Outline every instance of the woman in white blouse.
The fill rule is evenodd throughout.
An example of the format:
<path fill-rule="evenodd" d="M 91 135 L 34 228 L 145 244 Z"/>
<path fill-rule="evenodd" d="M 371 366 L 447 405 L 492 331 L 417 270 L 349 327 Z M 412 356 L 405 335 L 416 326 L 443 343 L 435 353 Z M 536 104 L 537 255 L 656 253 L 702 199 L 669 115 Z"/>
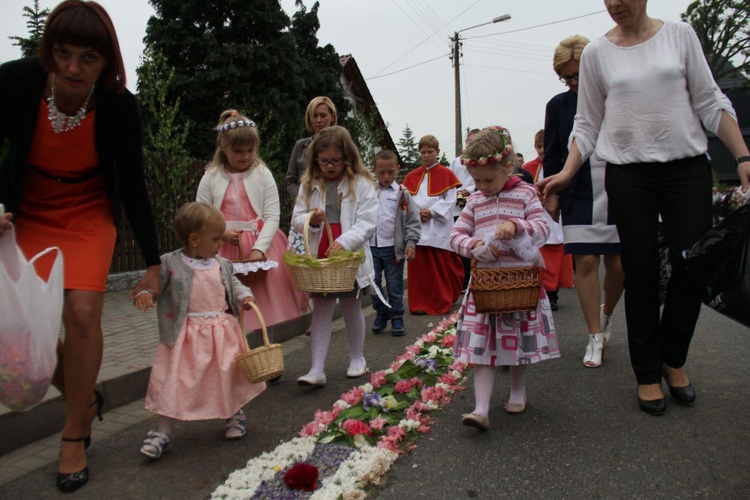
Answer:
<path fill-rule="evenodd" d="M 583 162 L 594 153 L 607 161 L 605 186 L 616 221 L 622 247 L 622 263 L 625 273 L 625 305 L 631 363 L 637 379 L 639 408 L 650 414 L 659 415 L 666 411 L 666 403 L 661 387 L 661 378 L 665 377 L 672 399 L 690 405 L 695 399 L 695 391 L 683 368 L 700 309 L 700 291 L 686 270 L 679 252 L 688 248 L 711 227 L 711 169 L 706 156 L 707 140 L 700 123 L 720 138 L 737 160 L 738 176 L 746 192 L 750 178 L 750 155 L 739 128 L 732 105 L 715 83 L 695 32 L 688 24 L 667 22 L 649 17 L 646 11 L 647 0 L 603 0 L 616 26 L 586 47 L 581 57 L 578 104 L 570 152 L 562 171 L 539 182 L 546 197 L 566 187 Z M 663 310 L 659 306 L 659 261 L 657 230 L 659 215 L 663 220 L 670 246 L 670 256 L 673 269 Z"/>

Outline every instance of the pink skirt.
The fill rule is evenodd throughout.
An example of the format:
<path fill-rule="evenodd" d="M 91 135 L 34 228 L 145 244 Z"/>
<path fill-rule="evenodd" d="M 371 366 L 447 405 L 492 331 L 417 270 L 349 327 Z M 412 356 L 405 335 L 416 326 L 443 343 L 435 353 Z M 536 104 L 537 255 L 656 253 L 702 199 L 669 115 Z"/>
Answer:
<path fill-rule="evenodd" d="M 173 347 L 162 344 L 158 346 L 152 368 L 145 404 L 146 409 L 156 414 L 181 420 L 228 419 L 266 388 L 265 383 L 250 384 L 233 359 L 244 350 L 239 324 L 234 317 L 226 313 L 214 317 L 188 317 Z"/>

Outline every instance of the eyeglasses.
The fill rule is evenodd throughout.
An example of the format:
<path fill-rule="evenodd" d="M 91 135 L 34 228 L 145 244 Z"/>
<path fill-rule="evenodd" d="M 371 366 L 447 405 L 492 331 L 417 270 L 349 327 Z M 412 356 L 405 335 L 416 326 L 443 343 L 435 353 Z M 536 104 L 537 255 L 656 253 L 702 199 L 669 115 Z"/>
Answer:
<path fill-rule="evenodd" d="M 568 75 L 560 75 L 560 81 L 564 82 L 565 84 L 569 83 L 573 80 L 579 81 L 579 74 L 580 73 L 576 72 L 575 73 Z"/>
<path fill-rule="evenodd" d="M 317 162 L 319 166 L 324 167 L 328 165 L 335 167 L 336 167 L 340 166 L 343 162 L 343 158 L 326 159 L 318 157 Z"/>

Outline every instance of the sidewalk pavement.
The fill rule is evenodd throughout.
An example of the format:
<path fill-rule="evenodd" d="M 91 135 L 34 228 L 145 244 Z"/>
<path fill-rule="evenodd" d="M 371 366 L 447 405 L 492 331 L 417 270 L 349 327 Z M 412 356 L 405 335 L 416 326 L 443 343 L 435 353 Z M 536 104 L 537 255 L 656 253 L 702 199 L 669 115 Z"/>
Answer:
<path fill-rule="evenodd" d="M 116 419 L 107 419 L 100 430 L 114 432 L 138 419 L 152 415 L 143 409 L 142 399 L 145 394 L 154 354 L 158 345 L 158 334 L 156 316 L 153 312 L 139 313 L 129 298 L 130 290 L 106 292 L 103 315 L 104 351 L 97 387 L 105 397 L 107 413 L 116 415 Z M 64 404 L 60 393 L 51 386 L 43 401 L 31 410 L 21 413 L 14 413 L 0 403 L 0 485 L 43 464 L 50 458 L 56 459 L 59 448 L 59 432 L 64 422 Z M 276 342 L 285 342 L 305 332 L 309 326 L 310 318 L 309 313 L 299 319 L 268 328 L 269 338 Z M 369 296 L 363 299 L 363 306 L 369 305 Z M 251 348 L 254 339 L 250 336 Z"/>

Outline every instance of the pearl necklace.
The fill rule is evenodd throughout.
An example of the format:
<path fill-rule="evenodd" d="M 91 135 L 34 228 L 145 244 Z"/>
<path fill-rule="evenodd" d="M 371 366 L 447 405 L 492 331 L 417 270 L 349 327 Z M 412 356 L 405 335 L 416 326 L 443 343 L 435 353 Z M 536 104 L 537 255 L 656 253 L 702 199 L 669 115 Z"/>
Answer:
<path fill-rule="evenodd" d="M 59 111 L 55 103 L 56 89 L 56 77 L 53 72 L 51 84 L 51 95 L 47 100 L 49 109 L 48 118 L 51 123 L 54 133 L 59 134 L 59 133 L 68 131 L 78 126 L 86 118 L 86 110 L 94 91 L 95 85 L 93 85 L 84 103 L 74 116 L 69 116 Z"/>

